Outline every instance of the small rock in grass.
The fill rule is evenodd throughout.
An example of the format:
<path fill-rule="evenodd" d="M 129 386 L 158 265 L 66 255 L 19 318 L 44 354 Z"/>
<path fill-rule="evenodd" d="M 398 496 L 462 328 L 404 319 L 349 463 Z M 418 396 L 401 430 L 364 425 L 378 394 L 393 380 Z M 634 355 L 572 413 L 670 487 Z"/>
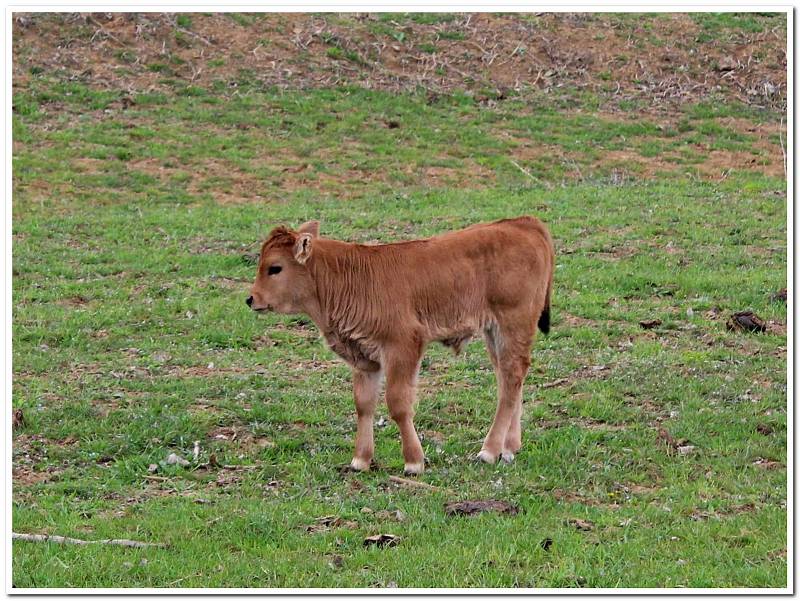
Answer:
<path fill-rule="evenodd" d="M 152 474 L 157 472 L 159 468 L 158 464 L 153 463 L 148 466 L 148 472 Z"/>
<path fill-rule="evenodd" d="M 191 463 L 175 453 L 170 453 L 167 457 L 165 461 L 167 465 L 174 465 L 187 466 Z"/>

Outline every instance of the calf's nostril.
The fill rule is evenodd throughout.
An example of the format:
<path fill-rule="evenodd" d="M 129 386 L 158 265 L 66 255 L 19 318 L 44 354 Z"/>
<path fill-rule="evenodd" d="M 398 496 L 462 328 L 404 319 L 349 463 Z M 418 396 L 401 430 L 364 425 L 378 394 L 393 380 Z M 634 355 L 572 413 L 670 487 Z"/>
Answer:
<path fill-rule="evenodd" d="M 253 301 L 253 297 L 251 296 L 250 296 L 246 299 L 246 303 L 248 307 L 252 306 Z"/>

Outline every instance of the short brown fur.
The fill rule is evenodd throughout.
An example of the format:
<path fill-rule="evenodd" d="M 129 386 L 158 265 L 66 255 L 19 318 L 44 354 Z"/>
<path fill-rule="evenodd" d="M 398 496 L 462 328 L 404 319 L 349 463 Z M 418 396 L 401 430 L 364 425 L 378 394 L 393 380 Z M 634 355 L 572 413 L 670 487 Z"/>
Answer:
<path fill-rule="evenodd" d="M 357 427 L 353 469 L 367 470 L 373 457 L 373 417 L 384 377 L 386 382 L 386 403 L 400 430 L 406 472 L 421 473 L 425 458 L 413 424 L 415 385 L 420 362 L 427 344 L 437 340 L 457 350 L 474 334 L 482 332 L 498 381 L 498 404 L 495 417 L 478 457 L 486 462 L 511 461 L 521 445 L 522 385 L 530 364 L 530 351 L 537 325 L 547 332 L 554 263 L 553 243 L 546 226 L 536 218 L 525 216 L 475 226 L 423 240 L 371 246 L 350 243 L 319 237 L 319 222 L 309 222 L 294 231 L 281 226 L 273 230 L 262 248 L 258 270 L 248 303 L 253 309 L 306 314 L 317 324 L 332 349 L 352 367 Z"/>

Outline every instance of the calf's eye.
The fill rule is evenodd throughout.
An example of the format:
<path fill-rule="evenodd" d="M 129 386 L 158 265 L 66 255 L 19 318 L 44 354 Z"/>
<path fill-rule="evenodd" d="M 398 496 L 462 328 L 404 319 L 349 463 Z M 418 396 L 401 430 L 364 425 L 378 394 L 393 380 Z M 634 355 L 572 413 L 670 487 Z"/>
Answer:
<path fill-rule="evenodd" d="M 273 265 L 268 268 L 268 275 L 274 275 L 281 272 L 282 271 L 282 267 L 278 265 Z"/>

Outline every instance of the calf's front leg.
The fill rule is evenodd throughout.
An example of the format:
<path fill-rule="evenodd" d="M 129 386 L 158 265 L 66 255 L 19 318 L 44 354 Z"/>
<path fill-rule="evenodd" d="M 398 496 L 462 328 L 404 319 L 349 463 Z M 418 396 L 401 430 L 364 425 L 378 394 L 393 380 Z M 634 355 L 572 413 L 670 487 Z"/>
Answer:
<path fill-rule="evenodd" d="M 357 429 L 354 456 L 350 465 L 353 470 L 362 471 L 369 470 L 374 453 L 373 424 L 375 409 L 379 398 L 382 375 L 382 371 L 365 371 L 353 368 L 353 388 L 357 419 Z"/>
<path fill-rule="evenodd" d="M 405 466 L 403 471 L 407 474 L 421 474 L 424 470 L 424 453 L 413 423 L 416 379 L 421 352 L 413 354 L 396 355 L 390 358 L 387 365 L 386 386 L 386 402 L 391 417 L 397 424 L 400 431 Z"/>

